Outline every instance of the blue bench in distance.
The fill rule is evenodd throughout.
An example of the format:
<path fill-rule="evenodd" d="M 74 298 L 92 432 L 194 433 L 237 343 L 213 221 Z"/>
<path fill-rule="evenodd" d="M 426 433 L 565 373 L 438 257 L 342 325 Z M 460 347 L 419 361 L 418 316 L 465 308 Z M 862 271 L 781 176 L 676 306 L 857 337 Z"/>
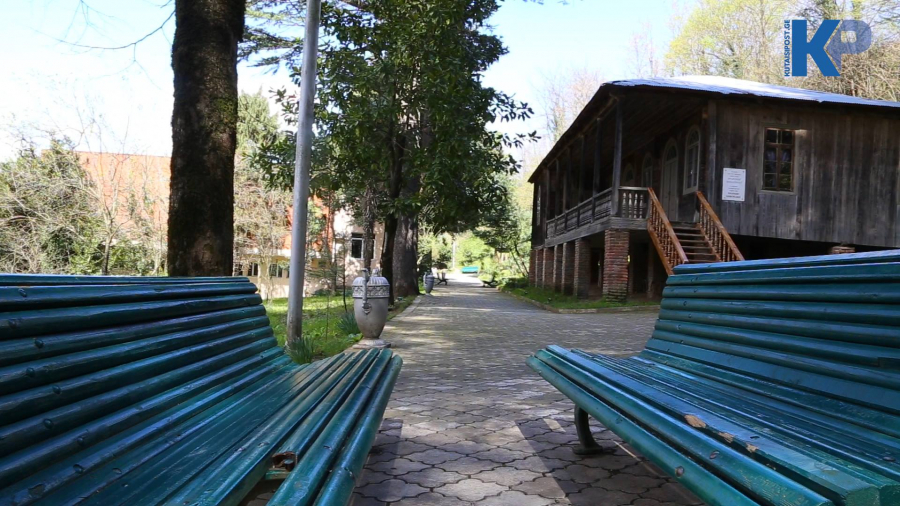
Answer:
<path fill-rule="evenodd" d="M 155 278 L 0 275 L 0 504 L 237 504 L 265 478 L 277 491 L 269 504 L 346 504 L 375 437 L 402 362 L 388 351 L 347 353 L 305 365 L 297 365 L 278 346 L 256 287 L 245 278 Z"/>
<path fill-rule="evenodd" d="M 478 266 L 466 266 L 461 268 L 461 273 L 466 274 L 476 274 L 480 271 Z"/>
<path fill-rule="evenodd" d="M 882 506 L 900 504 L 900 251 L 678 266 L 668 280 L 655 329 L 645 349 L 635 358 L 615 358 L 551 345 L 528 359 L 528 365 L 573 401 L 581 453 L 603 453 L 587 426 L 589 414 L 710 504 L 733 506 L 744 504 Z"/>

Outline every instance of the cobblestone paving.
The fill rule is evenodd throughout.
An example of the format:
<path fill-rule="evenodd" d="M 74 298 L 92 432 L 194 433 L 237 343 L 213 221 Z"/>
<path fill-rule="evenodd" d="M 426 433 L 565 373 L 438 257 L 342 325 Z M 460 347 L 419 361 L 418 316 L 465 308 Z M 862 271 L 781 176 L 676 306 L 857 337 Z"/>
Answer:
<path fill-rule="evenodd" d="M 574 315 L 553 314 L 474 283 L 471 278 L 455 278 L 388 325 L 385 335 L 405 361 L 383 424 L 355 493 L 353 505 L 507 505 L 662 506 L 700 504 L 699 500 L 600 426 L 595 426 L 595 436 L 602 445 L 615 446 L 614 454 L 592 457 L 575 456 L 571 450 L 578 441 L 572 419 L 573 404 L 524 364 L 527 355 L 551 343 L 609 354 L 626 355 L 639 352 L 651 332 L 656 313 L 645 312 Z"/>

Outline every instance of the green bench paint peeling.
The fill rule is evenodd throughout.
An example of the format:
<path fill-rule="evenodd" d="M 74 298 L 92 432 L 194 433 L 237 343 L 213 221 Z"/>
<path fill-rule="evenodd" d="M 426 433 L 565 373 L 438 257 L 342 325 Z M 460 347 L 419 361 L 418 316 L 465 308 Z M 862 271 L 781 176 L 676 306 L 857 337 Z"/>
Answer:
<path fill-rule="evenodd" d="M 306 365 L 295 365 L 277 345 L 255 286 L 245 278 L 146 278 L 63 276 L 0 275 L 0 504 L 237 504 L 263 479 L 283 480 L 271 504 L 346 504 L 375 437 L 402 362 L 387 350 L 347 353 Z"/>
<path fill-rule="evenodd" d="M 655 330 L 644 351 L 636 357 L 620 359 L 552 346 L 530 357 L 527 364 L 576 403 L 576 420 L 583 453 L 603 452 L 590 435 L 587 418 L 590 414 L 710 504 L 729 505 L 742 504 L 884 506 L 900 504 L 900 252 L 881 252 L 818 257 L 679 266 L 668 280 Z"/>

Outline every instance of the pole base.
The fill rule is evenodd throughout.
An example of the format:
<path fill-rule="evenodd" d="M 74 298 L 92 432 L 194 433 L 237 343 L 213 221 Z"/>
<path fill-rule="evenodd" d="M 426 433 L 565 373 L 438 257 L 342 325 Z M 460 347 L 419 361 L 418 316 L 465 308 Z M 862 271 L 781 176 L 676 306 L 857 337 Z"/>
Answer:
<path fill-rule="evenodd" d="M 381 339 L 363 339 L 358 342 L 352 346 L 352 349 L 382 349 L 391 347 L 391 343 L 388 342 Z"/>

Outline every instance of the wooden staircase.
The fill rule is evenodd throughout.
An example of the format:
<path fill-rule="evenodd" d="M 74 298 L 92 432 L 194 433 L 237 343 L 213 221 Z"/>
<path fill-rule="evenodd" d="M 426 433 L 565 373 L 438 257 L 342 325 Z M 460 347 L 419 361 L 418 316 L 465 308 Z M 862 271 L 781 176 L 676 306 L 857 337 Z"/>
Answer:
<path fill-rule="evenodd" d="M 697 223 L 683 222 L 670 222 L 661 204 L 652 188 L 648 188 L 651 203 L 647 226 L 650 237 L 669 275 L 671 275 L 675 266 L 685 263 L 709 263 L 744 260 L 729 234 L 701 192 L 696 192 L 699 218 Z"/>

